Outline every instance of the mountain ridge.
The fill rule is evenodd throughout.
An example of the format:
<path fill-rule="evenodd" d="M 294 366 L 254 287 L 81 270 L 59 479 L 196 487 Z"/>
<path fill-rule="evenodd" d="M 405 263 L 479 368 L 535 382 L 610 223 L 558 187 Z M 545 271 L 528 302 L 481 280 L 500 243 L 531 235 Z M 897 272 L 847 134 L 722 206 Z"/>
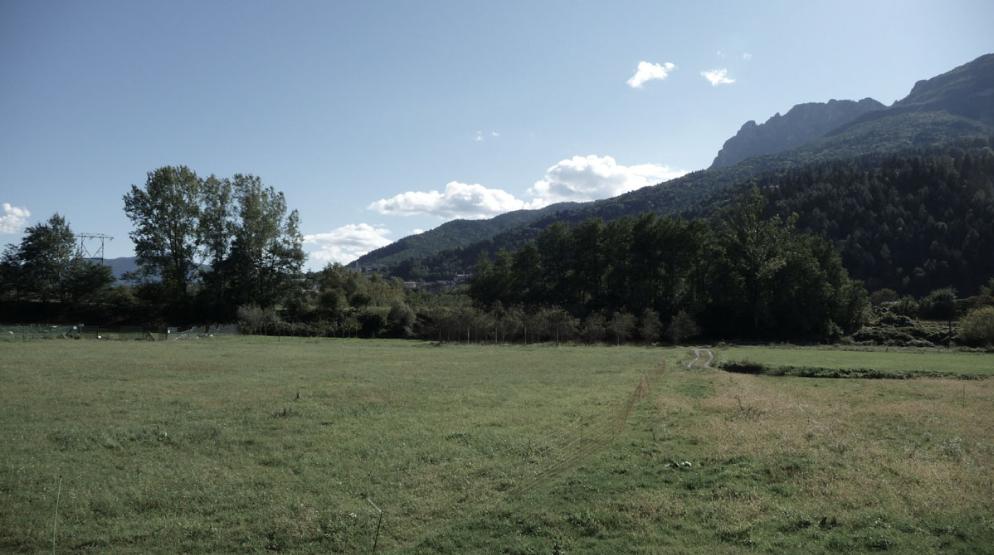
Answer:
<path fill-rule="evenodd" d="M 663 215 L 677 215 L 690 212 L 721 190 L 744 184 L 765 174 L 787 171 L 804 165 L 874 153 L 897 152 L 911 148 L 924 148 L 969 138 L 987 138 L 994 134 L 994 100 L 994 54 L 987 54 L 933 78 L 917 82 L 907 96 L 890 107 L 876 109 L 877 102 L 869 98 L 855 111 L 858 102 L 808 103 L 799 111 L 802 115 L 813 107 L 838 106 L 849 113 L 862 112 L 843 124 L 788 150 L 746 158 L 732 165 L 695 171 L 682 177 L 607 199 L 559 206 L 554 210 L 516 212 L 514 225 L 492 224 L 499 216 L 490 220 L 462 221 L 459 237 L 447 237 L 447 247 L 430 244 L 432 237 L 423 237 L 416 254 L 405 248 L 391 251 L 392 244 L 358 259 L 365 266 L 396 267 L 400 262 L 431 261 L 427 266 L 444 267 L 449 273 L 467 270 L 481 252 L 492 253 L 496 248 L 514 247 L 517 242 L 526 240 L 554 221 L 577 222 L 594 216 L 607 220 L 642 212 L 652 212 Z M 383 264 L 380 253 L 392 255 Z"/>
<path fill-rule="evenodd" d="M 886 109 L 885 105 L 868 97 L 858 101 L 832 99 L 823 103 L 813 102 L 798 104 L 782 115 L 778 112 L 761 124 L 757 124 L 754 120 L 747 121 L 734 136 L 725 141 L 715 158 L 709 169 L 731 166 L 745 159 L 757 156 L 779 153 L 802 145 L 823 136 L 831 130 L 850 122 L 867 113 Z"/>

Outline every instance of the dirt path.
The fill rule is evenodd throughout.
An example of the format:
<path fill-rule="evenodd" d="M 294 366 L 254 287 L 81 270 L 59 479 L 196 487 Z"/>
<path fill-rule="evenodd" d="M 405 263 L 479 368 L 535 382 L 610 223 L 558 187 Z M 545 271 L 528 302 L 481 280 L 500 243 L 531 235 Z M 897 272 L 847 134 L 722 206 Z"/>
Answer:
<path fill-rule="evenodd" d="M 695 367 L 702 368 L 711 368 L 710 364 L 712 363 L 715 357 L 712 351 L 706 348 L 693 348 L 694 358 L 686 363 L 686 368 L 690 369 Z"/>

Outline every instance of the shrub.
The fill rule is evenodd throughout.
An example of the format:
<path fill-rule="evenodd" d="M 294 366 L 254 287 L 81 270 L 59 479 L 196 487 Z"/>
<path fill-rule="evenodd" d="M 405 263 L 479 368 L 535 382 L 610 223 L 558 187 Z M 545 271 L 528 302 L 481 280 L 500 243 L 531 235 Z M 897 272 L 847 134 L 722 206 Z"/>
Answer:
<path fill-rule="evenodd" d="M 952 288 L 945 288 L 935 290 L 928 294 L 920 303 L 920 313 L 923 318 L 946 321 L 952 321 L 956 315 L 956 290 Z"/>
<path fill-rule="evenodd" d="M 413 329 L 416 318 L 413 310 L 406 304 L 396 300 L 391 306 L 390 310 L 387 316 L 391 334 L 397 337 L 409 337 L 413 335 Z"/>
<path fill-rule="evenodd" d="M 994 345 L 994 307 L 990 306 L 984 306 L 971 311 L 959 321 L 959 335 L 961 340 L 966 344 L 979 346 L 984 345 Z"/>
<path fill-rule="evenodd" d="M 891 306 L 891 310 L 896 313 L 911 318 L 917 317 L 920 309 L 919 304 L 912 296 L 904 296 Z"/>
<path fill-rule="evenodd" d="M 282 322 L 273 308 L 266 309 L 254 304 L 239 306 L 236 313 L 240 332 L 247 334 L 265 334 L 272 333 Z"/>
<path fill-rule="evenodd" d="M 386 331 L 388 323 L 387 316 L 383 310 L 371 309 L 366 308 L 358 316 L 358 320 L 360 328 L 360 333 L 363 337 L 374 338 L 379 336 Z"/>
<path fill-rule="evenodd" d="M 893 302 L 899 299 L 897 292 L 892 289 L 885 288 L 876 291 L 871 294 L 869 298 L 872 305 L 875 306 L 879 306 L 883 304 Z"/>

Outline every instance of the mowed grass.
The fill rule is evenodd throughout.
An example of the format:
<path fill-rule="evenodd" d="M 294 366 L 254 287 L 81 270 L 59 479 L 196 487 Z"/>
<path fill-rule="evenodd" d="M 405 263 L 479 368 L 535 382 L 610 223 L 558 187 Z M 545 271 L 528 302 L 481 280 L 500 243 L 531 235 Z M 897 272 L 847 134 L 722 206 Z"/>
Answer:
<path fill-rule="evenodd" d="M 828 380 L 741 375 L 682 366 L 691 356 L 683 350 L 633 347 L 441 346 L 418 342 L 285 339 L 243 337 L 169 343 L 54 341 L 0 344 L 0 552 L 51 551 L 57 498 L 56 551 L 139 552 L 370 552 L 429 553 L 565 553 L 912 552 L 991 552 L 994 538 L 994 380 Z M 377 541 L 378 514 L 367 498 L 385 511 Z"/>
<path fill-rule="evenodd" d="M 716 350 L 718 361 L 753 362 L 773 367 L 782 366 L 840 369 L 872 369 L 888 372 L 930 372 L 994 376 L 994 354 L 936 349 L 906 349 L 898 348 L 865 350 L 818 346 L 808 347 L 786 346 L 736 346 Z"/>

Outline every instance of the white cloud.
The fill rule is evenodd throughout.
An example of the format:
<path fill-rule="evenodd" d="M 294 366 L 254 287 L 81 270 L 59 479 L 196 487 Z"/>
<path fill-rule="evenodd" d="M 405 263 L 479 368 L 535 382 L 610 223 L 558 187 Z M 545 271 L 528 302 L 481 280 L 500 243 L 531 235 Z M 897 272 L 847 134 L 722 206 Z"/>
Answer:
<path fill-rule="evenodd" d="M 308 251 L 309 262 L 317 262 L 319 267 L 331 262 L 346 264 L 375 249 L 389 244 L 393 242 L 387 237 L 391 232 L 385 227 L 371 225 L 364 223 L 344 225 L 329 232 L 304 235 L 304 245 L 313 245 L 317 247 Z"/>
<path fill-rule="evenodd" d="M 453 181 L 447 184 L 443 192 L 435 190 L 427 191 L 411 191 L 373 202 L 368 208 L 386 215 L 431 215 L 446 219 L 460 218 L 469 219 L 488 218 L 508 211 L 526 208 L 525 203 L 504 190 L 490 188 L 477 184 L 469 184 Z"/>
<path fill-rule="evenodd" d="M 411 235 L 417 235 L 425 232 L 426 230 L 422 228 L 415 228 L 411 231 Z"/>
<path fill-rule="evenodd" d="M 676 69 L 675 64 L 668 62 L 661 64 L 644 61 L 640 61 L 638 65 L 635 73 L 626 83 L 632 88 L 641 88 L 647 82 L 653 80 L 662 80 L 667 78 L 670 72 Z"/>
<path fill-rule="evenodd" d="M 657 164 L 621 165 L 611 156 L 587 155 L 564 159 L 547 169 L 543 178 L 537 181 L 527 190 L 530 200 L 523 200 L 504 190 L 454 181 L 447 184 L 444 191 L 410 191 L 372 202 L 367 208 L 385 215 L 430 215 L 446 220 L 457 218 L 475 219 L 492 217 L 512 210 L 541 208 L 557 202 L 581 202 L 608 198 L 678 177 L 687 172 Z M 423 229 L 414 229 L 412 233 L 422 233 Z"/>
<path fill-rule="evenodd" d="M 0 233 L 11 234 L 20 232 L 27 222 L 28 217 L 30 217 L 30 211 L 25 208 L 17 207 L 5 202 L 2 205 L 2 215 L 0 215 Z"/>
<path fill-rule="evenodd" d="M 589 156 L 576 156 L 561 161 L 547 169 L 544 178 L 535 182 L 528 192 L 534 199 L 528 203 L 530 208 L 537 208 L 558 202 L 569 201 L 587 201 L 611 197 L 681 176 L 686 172 L 655 164 L 642 164 L 630 166 L 619 165 L 613 157 L 607 156 L 587 155 Z"/>
<path fill-rule="evenodd" d="M 724 68 L 701 71 L 702 76 L 711 83 L 712 86 L 725 85 L 734 83 L 735 79 L 728 77 L 728 70 Z"/>
<path fill-rule="evenodd" d="M 481 130 L 476 130 L 474 138 L 474 142 L 483 142 L 484 140 L 483 134 Z"/>
<path fill-rule="evenodd" d="M 742 59 L 746 61 L 750 61 L 751 60 L 753 56 L 751 53 L 747 52 L 743 52 L 742 55 Z"/>
<path fill-rule="evenodd" d="M 495 138 L 500 137 L 500 133 L 496 131 L 491 131 L 491 136 Z"/>

